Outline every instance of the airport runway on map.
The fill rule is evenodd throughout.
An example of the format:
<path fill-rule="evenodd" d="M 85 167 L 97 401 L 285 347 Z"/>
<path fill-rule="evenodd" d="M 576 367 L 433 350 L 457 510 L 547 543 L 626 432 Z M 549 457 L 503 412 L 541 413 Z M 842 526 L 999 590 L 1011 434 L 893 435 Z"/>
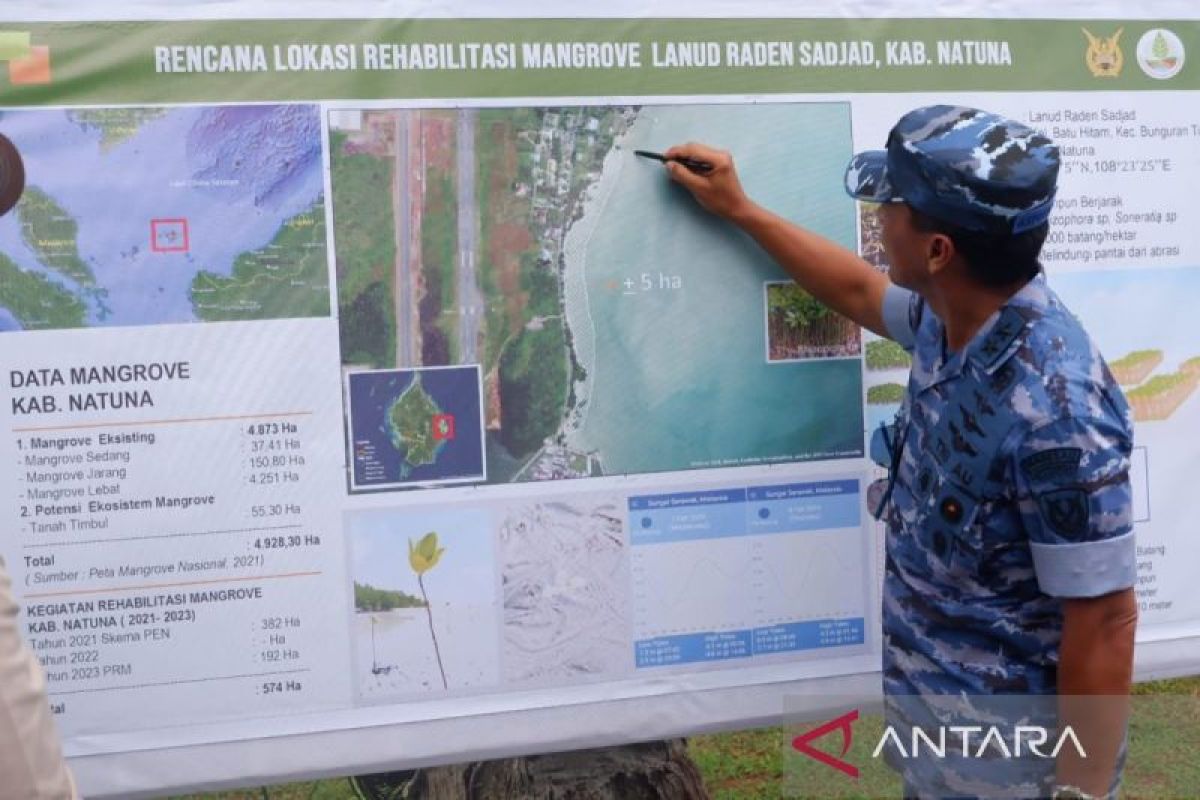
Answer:
<path fill-rule="evenodd" d="M 418 361 L 413 352 L 413 316 L 414 298 L 410 249 L 412 235 L 411 224 L 411 203 L 408 182 L 410 162 L 410 128 L 413 112 L 394 112 L 394 164 L 392 185 L 395 237 L 395 255 L 394 300 L 396 320 L 396 367 L 416 366 Z"/>
<path fill-rule="evenodd" d="M 478 340 L 484 311 L 484 300 L 479 287 L 478 272 L 479 204 L 476 185 L 476 151 L 477 109 L 459 109 L 457 121 L 457 140 L 458 254 L 456 298 L 460 317 L 458 328 L 459 332 L 458 362 L 465 364 L 479 363 Z"/>

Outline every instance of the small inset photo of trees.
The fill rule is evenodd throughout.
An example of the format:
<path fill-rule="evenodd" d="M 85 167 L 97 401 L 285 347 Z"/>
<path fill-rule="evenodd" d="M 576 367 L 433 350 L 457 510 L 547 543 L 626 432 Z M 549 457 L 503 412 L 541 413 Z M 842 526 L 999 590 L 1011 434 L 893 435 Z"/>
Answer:
<path fill-rule="evenodd" d="M 765 289 L 767 360 L 773 362 L 826 358 L 857 357 L 861 351 L 860 328 L 853 322 L 823 305 L 794 282 L 769 282 L 764 285 Z"/>
<path fill-rule="evenodd" d="M 874 203 L 858 203 L 859 223 L 860 254 L 863 259 L 880 271 L 887 272 L 889 267 L 883 245 L 882 234 L 882 226 L 878 215 L 879 205 Z"/>

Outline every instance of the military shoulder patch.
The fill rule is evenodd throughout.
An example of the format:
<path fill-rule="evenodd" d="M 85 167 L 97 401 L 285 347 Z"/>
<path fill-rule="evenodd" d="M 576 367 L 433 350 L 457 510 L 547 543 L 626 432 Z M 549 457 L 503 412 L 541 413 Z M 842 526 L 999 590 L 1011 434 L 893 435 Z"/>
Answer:
<path fill-rule="evenodd" d="M 1076 537 L 1087 531 L 1090 514 L 1090 503 L 1088 493 L 1085 489 L 1074 488 L 1051 491 L 1040 494 L 1036 497 L 1041 517 L 1052 530 L 1065 537 Z"/>
<path fill-rule="evenodd" d="M 1027 457 L 1020 462 L 1021 469 L 1030 482 L 1038 483 L 1063 478 L 1072 478 L 1076 476 L 1082 455 L 1081 448 L 1063 447 L 1044 450 Z"/>

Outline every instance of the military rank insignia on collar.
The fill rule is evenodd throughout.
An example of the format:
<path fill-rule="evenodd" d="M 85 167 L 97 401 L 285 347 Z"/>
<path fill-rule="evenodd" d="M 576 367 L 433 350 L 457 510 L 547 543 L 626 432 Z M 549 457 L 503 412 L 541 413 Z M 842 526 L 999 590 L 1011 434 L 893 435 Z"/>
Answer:
<path fill-rule="evenodd" d="M 1020 310 L 1014 307 L 1005 307 L 1001 312 L 994 326 L 986 335 L 979 347 L 977 358 L 980 365 L 985 371 L 991 371 L 1009 355 L 1014 344 L 1025 330 L 1027 325 L 1027 320 Z"/>

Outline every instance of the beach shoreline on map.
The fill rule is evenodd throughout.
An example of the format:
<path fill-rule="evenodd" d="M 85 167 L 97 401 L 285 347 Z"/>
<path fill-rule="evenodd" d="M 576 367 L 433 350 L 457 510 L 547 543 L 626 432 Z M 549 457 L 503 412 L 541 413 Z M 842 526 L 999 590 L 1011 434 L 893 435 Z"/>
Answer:
<path fill-rule="evenodd" d="M 733 228 L 717 223 L 664 175 L 660 165 L 636 159 L 633 148 L 660 149 L 671 142 L 700 138 L 739 153 L 742 177 L 763 203 L 839 242 L 855 241 L 854 208 L 850 202 L 817 202 L 815 193 L 797 191 L 797 185 L 830 186 L 851 151 L 848 109 L 839 104 L 763 105 L 748 109 L 675 104 L 640 106 L 630 125 L 616 138 L 582 204 L 581 213 L 565 233 L 561 261 L 564 314 L 573 360 L 577 365 L 570 400 L 557 440 L 562 450 L 596 459 L 607 475 L 769 464 L 846 457 L 861 451 L 861 420 L 842 414 L 848 402 L 861 403 L 861 355 L 857 331 L 849 331 L 831 346 L 807 328 L 801 334 L 806 358 L 772 362 L 767 358 L 764 283 L 788 280 L 776 264 Z M 806 140 L 811 158 L 801 167 L 780 171 L 779 160 L 793 149 L 790 137 Z M 756 417 L 740 416 L 740 409 L 752 406 L 779 410 Z M 739 320 L 745 323 L 714 328 L 712 320 Z"/>
<path fill-rule="evenodd" d="M 604 455 L 602 451 L 590 449 L 581 438 L 597 370 L 596 333 L 591 315 L 586 272 L 588 245 L 618 184 L 628 153 L 624 146 L 626 140 L 631 138 L 642 118 L 636 111 L 633 121 L 614 141 L 614 145 L 605 158 L 599 179 L 588 187 L 579 218 L 572 223 L 564 236 L 561 271 L 564 315 L 571 361 L 580 368 L 571 378 L 571 404 L 566 409 L 559 433 L 568 449 L 590 455 L 599 474 L 603 475 Z"/>
<path fill-rule="evenodd" d="M 513 481 L 538 480 L 537 471 L 542 462 L 557 458 L 566 463 L 582 465 L 578 470 L 580 476 L 597 477 L 605 474 L 603 454 L 576 441 L 575 435 L 581 428 L 587 412 L 596 369 L 595 331 L 590 320 L 586 270 L 587 244 L 618 184 L 628 152 L 624 144 L 638 123 L 640 106 L 620 107 L 626 126 L 614 134 L 612 147 L 605 156 L 597 178 L 584 185 L 577 214 L 563 231 L 557 265 L 567 360 L 571 367 L 565 408 L 554 433 L 541 448 L 528 456 L 514 473 Z"/>

